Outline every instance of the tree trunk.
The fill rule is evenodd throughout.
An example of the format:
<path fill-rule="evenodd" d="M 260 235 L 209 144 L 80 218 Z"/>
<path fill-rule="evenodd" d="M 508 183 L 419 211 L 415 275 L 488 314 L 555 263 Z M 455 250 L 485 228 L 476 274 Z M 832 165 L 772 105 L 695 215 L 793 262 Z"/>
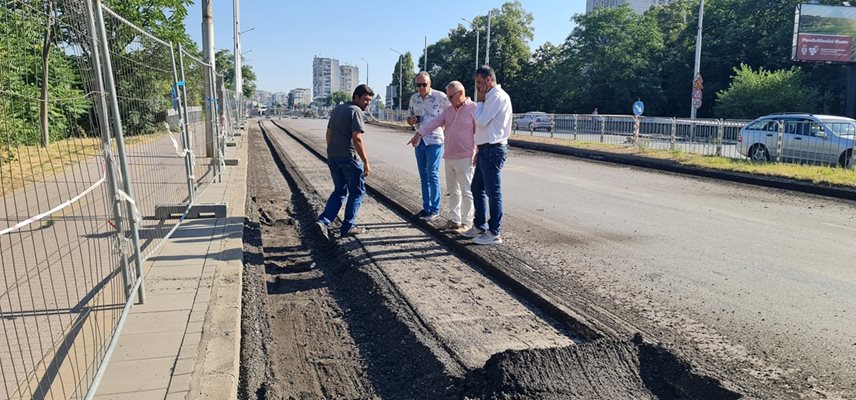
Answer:
<path fill-rule="evenodd" d="M 52 0 L 45 0 L 45 7 L 47 16 L 44 37 L 42 53 L 42 73 L 41 90 L 40 113 L 40 123 L 42 139 L 41 142 L 42 147 L 48 147 L 49 143 L 49 108 L 48 90 L 49 84 L 49 58 L 53 37 L 52 19 L 53 7 Z"/>

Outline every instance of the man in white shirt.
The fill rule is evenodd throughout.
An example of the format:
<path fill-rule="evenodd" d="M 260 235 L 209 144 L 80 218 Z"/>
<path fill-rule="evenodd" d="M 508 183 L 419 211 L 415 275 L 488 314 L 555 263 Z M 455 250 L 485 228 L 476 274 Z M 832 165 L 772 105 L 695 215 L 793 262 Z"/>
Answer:
<path fill-rule="evenodd" d="M 439 173 L 441 157 L 443 153 L 444 141 L 444 127 L 438 127 L 422 137 L 415 146 L 415 153 L 421 185 L 423 208 L 417 215 L 422 220 L 431 221 L 439 218 L 441 192 Z M 424 124 L 438 117 L 445 108 L 450 104 L 445 93 L 432 89 L 430 75 L 422 70 L 415 78 L 417 93 L 412 96 L 409 103 L 407 122 L 418 129 Z"/>
<path fill-rule="evenodd" d="M 476 165 L 471 188 L 474 199 L 475 214 L 472 228 L 463 235 L 474 238 L 474 242 L 481 245 L 502 244 L 501 225 L 503 215 L 501 185 L 501 172 L 507 157 L 507 144 L 512 128 L 512 105 L 509 95 L 495 82 L 496 78 L 494 70 L 488 66 L 482 66 L 475 71 L 475 78 L 478 91 L 475 117 L 476 125 L 475 142 L 477 146 Z M 486 212 L 489 208 L 490 219 L 486 222 Z"/>

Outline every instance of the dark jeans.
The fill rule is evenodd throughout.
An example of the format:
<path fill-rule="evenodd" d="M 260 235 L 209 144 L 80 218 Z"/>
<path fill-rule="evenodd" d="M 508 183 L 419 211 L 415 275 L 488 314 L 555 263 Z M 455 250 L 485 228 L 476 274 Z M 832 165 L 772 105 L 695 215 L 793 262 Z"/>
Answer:
<path fill-rule="evenodd" d="M 356 216 L 363 200 L 365 194 L 364 179 L 362 175 L 364 171 L 363 163 L 355 157 L 340 157 L 328 159 L 328 165 L 334 185 L 334 189 L 327 202 L 324 211 L 319 217 L 319 221 L 329 225 L 336 217 L 343 203 L 346 199 L 344 220 L 341 226 L 341 235 L 346 234 L 354 225 Z"/>
<path fill-rule="evenodd" d="M 478 148 L 476 166 L 471 186 L 474 202 L 475 213 L 473 226 L 483 230 L 490 230 L 493 234 L 500 235 L 501 225 L 503 215 L 502 206 L 501 179 L 501 172 L 507 157 L 507 145 Z M 485 213 L 489 206 L 490 220 L 486 222 Z"/>

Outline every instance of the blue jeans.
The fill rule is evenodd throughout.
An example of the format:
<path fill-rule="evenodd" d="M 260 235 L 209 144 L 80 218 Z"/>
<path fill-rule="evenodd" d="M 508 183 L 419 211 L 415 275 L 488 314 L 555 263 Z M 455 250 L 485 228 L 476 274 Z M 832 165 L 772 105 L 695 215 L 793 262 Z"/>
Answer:
<path fill-rule="evenodd" d="M 439 213 L 440 207 L 441 192 L 439 173 L 441 157 L 443 153 L 443 144 L 427 145 L 421 140 L 415 148 L 415 153 L 421 184 L 421 189 L 423 204 L 423 211 L 429 213 Z"/>
<path fill-rule="evenodd" d="M 319 220 L 328 226 L 336 217 L 343 203 L 347 199 L 344 221 L 341 226 L 341 234 L 345 235 L 354 225 L 355 219 L 364 197 L 365 193 L 364 167 L 362 162 L 355 157 L 339 157 L 329 159 L 328 164 L 334 185 L 334 189 L 327 202 L 324 212 L 319 216 Z"/>
<path fill-rule="evenodd" d="M 506 160 L 508 151 L 506 145 L 500 146 L 479 148 L 477 155 L 476 166 L 471 186 L 475 211 L 473 226 L 483 230 L 489 230 L 496 235 L 500 234 L 503 213 L 502 208 L 501 178 L 500 174 Z M 486 223 L 485 211 L 489 206 L 490 220 Z"/>

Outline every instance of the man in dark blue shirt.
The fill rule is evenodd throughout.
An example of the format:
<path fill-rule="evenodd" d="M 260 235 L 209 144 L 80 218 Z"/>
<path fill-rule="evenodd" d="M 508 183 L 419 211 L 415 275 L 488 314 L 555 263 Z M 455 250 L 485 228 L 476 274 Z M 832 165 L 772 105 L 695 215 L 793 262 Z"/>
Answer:
<path fill-rule="evenodd" d="M 365 179 L 372 171 L 366 155 L 363 139 L 364 127 L 364 112 L 375 94 L 367 85 L 361 84 L 353 92 L 352 101 L 338 106 L 332 110 L 328 123 L 326 135 L 328 164 L 334 185 L 334 189 L 327 202 L 324 211 L 318 218 L 317 225 L 322 235 L 329 238 L 328 229 L 330 224 L 336 217 L 345 200 L 345 215 L 340 230 L 341 236 L 361 234 L 364 229 L 355 225 L 355 219 L 365 194 Z"/>

